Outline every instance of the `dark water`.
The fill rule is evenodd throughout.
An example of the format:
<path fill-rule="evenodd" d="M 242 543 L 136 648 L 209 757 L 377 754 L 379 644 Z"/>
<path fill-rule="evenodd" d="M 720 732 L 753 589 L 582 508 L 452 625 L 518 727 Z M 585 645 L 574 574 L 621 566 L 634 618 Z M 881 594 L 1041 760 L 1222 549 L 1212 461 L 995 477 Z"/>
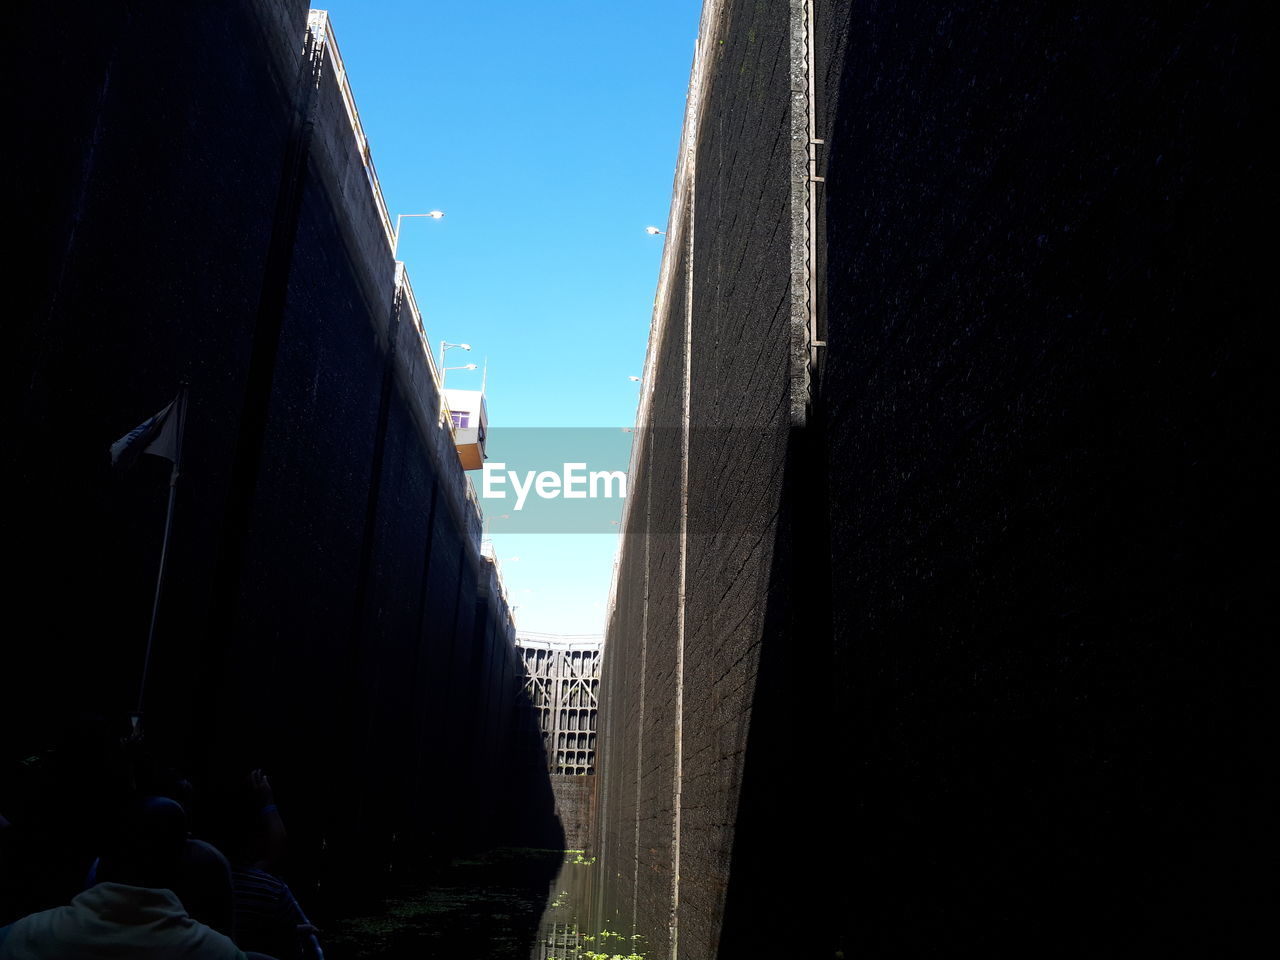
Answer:
<path fill-rule="evenodd" d="M 540 941 L 540 923 L 545 913 L 563 913 L 564 905 L 550 908 L 549 888 L 555 887 L 557 871 L 565 871 L 565 882 L 579 890 L 579 882 L 563 862 L 573 857 L 562 852 L 521 848 L 500 848 L 472 858 L 459 858 L 426 874 L 399 882 L 391 892 L 321 923 L 326 960 L 446 960 L 527 960 Z M 569 953 L 565 960 L 587 960 L 582 953 Z"/>
<path fill-rule="evenodd" d="M 400 882 L 391 894 L 373 900 L 324 925 L 325 960 L 436 960 L 616 960 L 649 960 L 642 941 L 598 916 L 592 897 L 599 868 L 594 857 L 578 851 L 552 851 L 523 848 L 501 848 L 473 858 L 457 859 L 428 875 Z"/>
<path fill-rule="evenodd" d="M 592 894 L 596 869 L 594 858 L 577 851 L 569 851 L 549 890 L 539 929 L 538 938 L 531 955 L 532 960 L 580 960 L 588 951 L 603 951 L 605 947 L 596 945 L 599 939 Z"/>
<path fill-rule="evenodd" d="M 550 889 L 531 960 L 651 960 L 642 937 L 633 936 L 630 929 L 601 916 L 594 899 L 595 884 L 601 867 L 591 855 L 569 851 Z"/>

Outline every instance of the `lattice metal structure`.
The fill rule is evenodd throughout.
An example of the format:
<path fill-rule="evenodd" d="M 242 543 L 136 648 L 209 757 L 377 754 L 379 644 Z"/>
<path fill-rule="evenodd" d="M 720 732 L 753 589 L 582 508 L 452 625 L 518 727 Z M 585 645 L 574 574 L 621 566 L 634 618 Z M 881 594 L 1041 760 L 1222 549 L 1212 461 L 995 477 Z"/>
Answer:
<path fill-rule="evenodd" d="M 577 923 L 555 922 L 545 925 L 533 960 L 568 960 L 576 956 L 581 944 Z"/>
<path fill-rule="evenodd" d="M 602 637 L 519 633 L 516 642 L 522 657 L 526 679 L 525 688 L 546 747 L 549 772 L 562 775 L 591 775 L 595 773 L 596 730 Z"/>

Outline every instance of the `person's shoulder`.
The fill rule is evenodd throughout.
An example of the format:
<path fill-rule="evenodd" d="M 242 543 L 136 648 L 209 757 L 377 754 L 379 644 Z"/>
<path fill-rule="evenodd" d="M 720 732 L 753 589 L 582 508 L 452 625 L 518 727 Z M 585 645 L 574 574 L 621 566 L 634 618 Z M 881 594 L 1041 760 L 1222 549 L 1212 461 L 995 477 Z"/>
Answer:
<path fill-rule="evenodd" d="M 230 938 L 206 925 L 197 923 L 201 939 L 196 950 L 188 952 L 184 952 L 183 956 L 188 956 L 195 960 L 247 960 L 246 955 Z"/>
<path fill-rule="evenodd" d="M 199 859 L 213 861 L 223 865 L 230 869 L 230 862 L 224 853 L 216 846 L 202 839 L 191 837 L 186 840 L 184 854 L 185 859 Z"/>
<path fill-rule="evenodd" d="M 38 948 L 47 939 L 55 917 L 71 909 L 65 905 L 27 915 L 0 930 L 0 957 L 4 960 L 24 960 L 28 957 L 38 957 L 43 955 Z"/>
<path fill-rule="evenodd" d="M 217 847 L 205 841 L 190 837 L 186 842 L 182 858 L 182 868 L 187 874 L 214 875 L 230 879 L 232 869 L 229 860 Z"/>

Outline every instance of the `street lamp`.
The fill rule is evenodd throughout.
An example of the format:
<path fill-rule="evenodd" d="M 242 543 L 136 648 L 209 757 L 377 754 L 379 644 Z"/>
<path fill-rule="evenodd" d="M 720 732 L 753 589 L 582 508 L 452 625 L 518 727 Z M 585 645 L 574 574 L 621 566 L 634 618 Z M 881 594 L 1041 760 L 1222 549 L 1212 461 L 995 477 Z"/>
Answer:
<path fill-rule="evenodd" d="M 629 374 L 628 379 L 633 382 L 641 382 L 642 378 L 638 376 L 630 375 Z"/>
<path fill-rule="evenodd" d="M 441 343 L 439 356 L 440 358 L 439 366 L 443 369 L 445 362 L 445 355 L 447 350 L 453 348 L 459 348 L 470 351 L 472 347 L 466 343 L 452 343 L 442 340 Z"/>
<path fill-rule="evenodd" d="M 423 214 L 402 214 L 397 216 L 393 244 L 393 259 L 396 256 L 401 229 L 401 221 L 406 218 L 428 218 L 438 220 L 445 216 L 444 212 L 437 210 L 433 210 Z"/>
<path fill-rule="evenodd" d="M 448 371 L 461 369 L 466 370 L 474 370 L 478 368 L 477 364 L 472 363 L 464 365 L 451 367 L 443 367 L 441 370 L 441 385 L 443 388 L 445 377 Z"/>
<path fill-rule="evenodd" d="M 665 235 L 665 232 L 661 230 L 655 226 L 645 226 L 645 232 L 650 235 Z"/>

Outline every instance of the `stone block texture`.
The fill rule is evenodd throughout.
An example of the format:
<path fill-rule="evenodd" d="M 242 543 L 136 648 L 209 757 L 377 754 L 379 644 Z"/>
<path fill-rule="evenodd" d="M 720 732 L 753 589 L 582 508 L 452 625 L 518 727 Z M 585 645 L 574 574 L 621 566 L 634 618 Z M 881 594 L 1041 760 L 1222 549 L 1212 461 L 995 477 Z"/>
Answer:
<path fill-rule="evenodd" d="M 696 124 L 688 124 L 658 307 L 602 678 L 598 824 L 601 916 L 646 936 L 651 957 L 843 956 L 1001 955 L 1100 956 L 1238 950 L 1261 912 L 1243 860 L 1263 822 L 1254 788 L 1261 746 L 1259 649 L 1268 592 L 1253 546 L 1266 545 L 1271 392 L 1262 342 L 1264 277 L 1260 76 L 1270 36 L 1246 4 L 814 3 L 810 37 L 805 3 L 707 3 Z M 795 112 L 813 109 L 816 140 L 815 207 L 797 210 L 790 140 Z M 813 328 L 797 327 L 793 224 L 812 221 Z M 811 363 L 797 374 L 792 346 L 798 328 Z"/>

